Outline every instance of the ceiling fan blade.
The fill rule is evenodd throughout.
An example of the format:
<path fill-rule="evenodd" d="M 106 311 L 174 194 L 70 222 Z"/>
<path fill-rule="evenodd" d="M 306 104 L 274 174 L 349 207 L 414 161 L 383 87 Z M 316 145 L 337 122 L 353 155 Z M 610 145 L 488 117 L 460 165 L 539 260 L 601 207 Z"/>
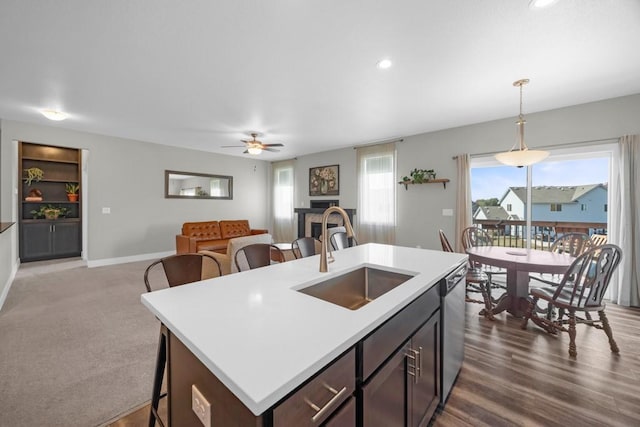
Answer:
<path fill-rule="evenodd" d="M 242 142 L 246 144 L 251 142 L 255 142 L 251 140 L 239 140 Z"/>
<path fill-rule="evenodd" d="M 277 152 L 281 151 L 273 148 L 270 148 L 265 146 L 263 149 L 263 151 Z"/>
<path fill-rule="evenodd" d="M 262 144 L 264 148 L 265 147 L 283 147 L 285 146 L 281 143 L 275 143 L 273 144 Z"/>
<path fill-rule="evenodd" d="M 244 154 L 248 154 L 249 153 L 248 150 L 246 150 L 242 153 Z"/>
<path fill-rule="evenodd" d="M 236 145 L 230 145 L 226 146 L 221 146 L 221 148 L 244 148 L 244 146 Z"/>

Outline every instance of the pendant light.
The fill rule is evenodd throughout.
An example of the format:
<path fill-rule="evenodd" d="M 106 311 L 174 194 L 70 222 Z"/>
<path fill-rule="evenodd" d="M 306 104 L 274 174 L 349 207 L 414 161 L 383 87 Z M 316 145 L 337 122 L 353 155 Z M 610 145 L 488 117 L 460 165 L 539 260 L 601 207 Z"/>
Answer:
<path fill-rule="evenodd" d="M 519 167 L 528 166 L 538 162 L 546 158 L 550 154 L 546 151 L 538 150 L 530 150 L 527 146 L 524 139 L 524 126 L 526 122 L 522 112 L 522 86 L 529 83 L 529 79 L 521 79 L 512 84 L 520 88 L 520 111 L 517 122 L 517 141 L 511 149 L 510 151 L 502 153 L 496 154 L 495 157 L 498 161 L 506 165 Z"/>

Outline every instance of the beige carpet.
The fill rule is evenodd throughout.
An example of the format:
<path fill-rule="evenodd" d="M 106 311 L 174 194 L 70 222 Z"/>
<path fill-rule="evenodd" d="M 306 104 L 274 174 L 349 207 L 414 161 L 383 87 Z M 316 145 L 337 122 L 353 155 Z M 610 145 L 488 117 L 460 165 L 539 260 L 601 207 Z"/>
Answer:
<path fill-rule="evenodd" d="M 147 401 L 150 397 L 159 327 L 159 321 L 140 303 L 140 295 L 144 292 L 143 273 L 150 261 L 95 268 L 78 267 L 78 262 L 65 264 L 70 268 L 60 268 L 60 264 L 35 265 L 25 264 L 21 267 L 0 313 L 0 426 L 97 426 Z"/>

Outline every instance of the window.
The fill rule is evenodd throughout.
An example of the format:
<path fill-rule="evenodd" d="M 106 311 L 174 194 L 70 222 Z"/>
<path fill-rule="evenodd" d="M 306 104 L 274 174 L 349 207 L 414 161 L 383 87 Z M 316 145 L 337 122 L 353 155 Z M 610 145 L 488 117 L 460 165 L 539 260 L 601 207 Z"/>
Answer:
<path fill-rule="evenodd" d="M 587 209 L 587 205 L 585 204 L 581 204 L 581 211 L 586 211 Z"/>
<path fill-rule="evenodd" d="M 396 156 L 395 151 L 395 143 L 358 148 L 357 152 L 358 184 L 358 213 L 356 217 L 358 221 L 357 237 L 359 242 L 371 242 L 395 244 L 396 209 L 396 189 L 397 185 L 395 167 Z"/>
<path fill-rule="evenodd" d="M 293 215 L 294 217 L 294 166 L 293 161 L 286 161 L 273 164 L 273 215 L 274 219 L 273 234 L 274 241 L 279 242 L 291 242 L 295 237 Z"/>
<path fill-rule="evenodd" d="M 507 209 L 505 209 L 509 212 L 510 212 L 514 209 L 512 209 L 512 204 L 507 204 Z"/>
<path fill-rule="evenodd" d="M 550 211 L 553 212 L 558 212 L 562 211 L 562 205 L 560 204 L 550 204 Z"/>
<path fill-rule="evenodd" d="M 608 210 L 608 204 L 604 204 L 604 212 L 607 212 Z"/>

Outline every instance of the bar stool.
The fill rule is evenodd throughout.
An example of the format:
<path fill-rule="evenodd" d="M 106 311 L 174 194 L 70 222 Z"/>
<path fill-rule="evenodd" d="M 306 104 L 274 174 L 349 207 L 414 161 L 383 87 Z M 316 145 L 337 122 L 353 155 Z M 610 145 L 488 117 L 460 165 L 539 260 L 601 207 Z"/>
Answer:
<path fill-rule="evenodd" d="M 150 274 L 156 266 L 162 266 L 169 287 L 177 286 L 219 276 L 222 274 L 220 264 L 216 259 L 209 255 L 198 253 L 188 253 L 169 256 L 156 261 L 147 267 L 144 274 L 144 282 L 148 292 L 155 290 L 151 285 L 149 279 Z M 165 427 L 158 413 L 158 407 L 160 399 L 167 396 L 167 392 L 161 393 L 167 357 L 167 328 L 161 324 L 156 362 L 148 427 L 154 427 L 156 420 L 160 426 Z"/>

